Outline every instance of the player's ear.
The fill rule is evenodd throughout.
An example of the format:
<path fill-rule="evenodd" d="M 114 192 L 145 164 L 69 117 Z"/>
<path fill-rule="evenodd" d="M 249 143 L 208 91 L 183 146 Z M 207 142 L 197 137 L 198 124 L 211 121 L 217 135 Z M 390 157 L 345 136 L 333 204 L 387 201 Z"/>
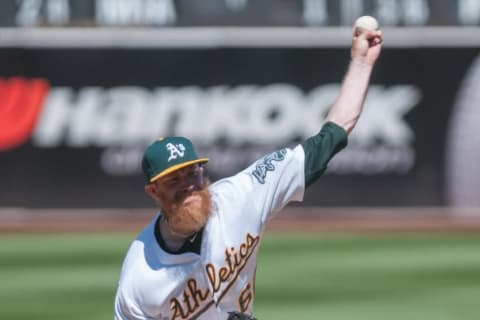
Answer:
<path fill-rule="evenodd" d="M 147 194 L 148 195 L 152 198 L 157 205 L 163 208 L 163 203 L 161 198 L 159 194 L 159 190 L 157 185 L 155 183 L 152 183 L 145 185 L 144 189 Z"/>
<path fill-rule="evenodd" d="M 157 192 L 155 184 L 151 183 L 150 183 L 146 185 L 145 186 L 145 192 L 151 197 L 157 201 L 156 190 Z"/>

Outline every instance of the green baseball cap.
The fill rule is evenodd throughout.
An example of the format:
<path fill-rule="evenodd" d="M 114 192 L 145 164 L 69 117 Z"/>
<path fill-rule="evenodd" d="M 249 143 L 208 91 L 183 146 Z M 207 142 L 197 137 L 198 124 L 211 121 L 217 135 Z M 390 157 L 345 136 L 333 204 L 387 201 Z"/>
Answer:
<path fill-rule="evenodd" d="M 184 137 L 167 137 L 165 138 L 161 138 L 148 146 L 144 153 L 142 161 L 142 168 L 145 179 L 147 183 L 153 182 L 159 178 L 177 170 L 196 163 L 203 163 L 208 162 L 209 158 L 200 158 L 198 157 L 191 141 Z"/>

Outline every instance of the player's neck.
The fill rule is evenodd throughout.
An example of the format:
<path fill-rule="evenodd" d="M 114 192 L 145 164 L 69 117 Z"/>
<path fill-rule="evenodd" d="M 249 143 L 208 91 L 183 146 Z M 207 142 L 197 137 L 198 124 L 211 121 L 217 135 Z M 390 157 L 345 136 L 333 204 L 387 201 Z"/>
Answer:
<path fill-rule="evenodd" d="M 190 233 L 192 234 L 181 234 L 173 231 L 166 220 L 161 218 L 159 225 L 160 233 L 168 249 L 172 251 L 178 251 L 183 245 L 187 239 L 193 236 L 195 232 Z"/>

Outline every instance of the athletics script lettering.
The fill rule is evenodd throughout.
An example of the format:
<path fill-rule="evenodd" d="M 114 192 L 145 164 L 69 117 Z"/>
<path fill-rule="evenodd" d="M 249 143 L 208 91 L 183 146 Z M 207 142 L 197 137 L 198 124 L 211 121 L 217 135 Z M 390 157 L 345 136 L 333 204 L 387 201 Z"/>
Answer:
<path fill-rule="evenodd" d="M 239 275 L 246 265 L 249 259 L 258 245 L 260 240 L 260 236 L 253 236 L 247 233 L 245 242 L 240 245 L 238 249 L 232 247 L 225 249 L 225 266 L 218 268 L 209 262 L 206 266 L 206 272 L 210 287 L 203 290 L 199 288 L 196 279 L 189 279 L 182 295 L 183 299 L 181 300 L 174 298 L 170 300 L 171 320 L 180 319 L 191 319 L 195 318 L 208 309 L 211 305 L 219 303 L 235 282 Z M 205 305 L 202 303 L 220 291 L 224 283 L 228 283 L 216 300 L 217 302 L 211 301 Z M 204 305 L 202 309 L 199 308 Z"/>

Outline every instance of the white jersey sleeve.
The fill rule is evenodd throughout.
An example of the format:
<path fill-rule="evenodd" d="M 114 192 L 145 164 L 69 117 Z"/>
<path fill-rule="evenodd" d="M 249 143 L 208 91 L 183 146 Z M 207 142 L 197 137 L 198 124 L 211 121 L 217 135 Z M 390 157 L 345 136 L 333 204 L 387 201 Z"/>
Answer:
<path fill-rule="evenodd" d="M 305 188 L 305 177 L 304 170 L 305 154 L 302 146 L 300 145 L 292 149 L 286 148 L 274 152 L 261 158 L 244 170 L 232 177 L 228 178 L 224 182 L 220 182 L 223 190 L 230 189 L 228 193 L 236 195 L 230 199 L 240 205 L 246 201 L 250 202 L 254 212 L 242 212 L 243 218 L 255 219 L 252 215 L 260 219 L 261 226 L 282 209 L 286 205 L 292 201 L 302 201 Z M 230 181 L 230 188 L 224 185 Z"/>
<path fill-rule="evenodd" d="M 300 145 L 293 149 L 283 149 L 272 153 L 262 158 L 252 165 L 246 170 L 246 174 L 250 175 L 252 180 L 254 191 L 254 200 L 257 207 L 262 213 L 262 222 L 265 223 L 268 219 L 272 217 L 291 201 L 302 201 L 304 196 L 305 184 L 304 168 L 305 160 L 305 154 L 302 146 Z"/>

